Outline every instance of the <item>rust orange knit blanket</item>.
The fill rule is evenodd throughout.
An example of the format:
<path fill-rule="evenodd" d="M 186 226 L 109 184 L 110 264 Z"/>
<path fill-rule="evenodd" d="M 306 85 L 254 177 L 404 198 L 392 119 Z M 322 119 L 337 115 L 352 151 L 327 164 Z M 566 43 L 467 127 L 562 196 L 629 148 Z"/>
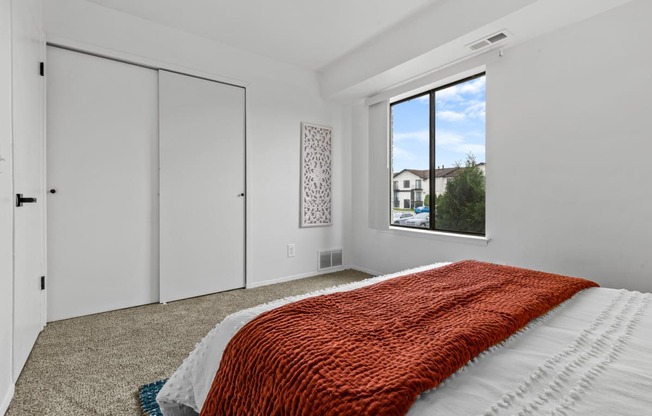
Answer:
<path fill-rule="evenodd" d="M 355 290 L 308 298 L 261 314 L 238 331 L 226 348 L 212 385 L 200 415 L 404 415 L 419 394 L 434 387 L 485 349 L 505 339 L 528 323 L 583 289 L 598 285 L 588 280 L 474 261 L 464 261 L 432 270 L 399 277 Z"/>

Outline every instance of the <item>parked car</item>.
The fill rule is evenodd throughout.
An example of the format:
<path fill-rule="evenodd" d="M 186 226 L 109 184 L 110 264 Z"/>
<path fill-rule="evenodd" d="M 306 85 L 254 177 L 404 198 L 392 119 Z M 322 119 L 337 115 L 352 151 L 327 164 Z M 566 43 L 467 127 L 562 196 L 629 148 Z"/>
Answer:
<path fill-rule="evenodd" d="M 393 214 L 392 223 L 402 225 L 406 222 L 405 221 L 411 218 L 413 218 L 414 214 L 410 212 L 398 212 L 400 213 L 395 213 Z"/>
<path fill-rule="evenodd" d="M 420 206 L 415 208 L 415 213 L 429 213 L 429 207 L 424 205 L 425 206 Z"/>
<path fill-rule="evenodd" d="M 429 212 L 424 212 L 422 213 L 416 214 L 413 218 L 406 220 L 404 225 L 412 227 L 416 227 L 429 228 Z"/>

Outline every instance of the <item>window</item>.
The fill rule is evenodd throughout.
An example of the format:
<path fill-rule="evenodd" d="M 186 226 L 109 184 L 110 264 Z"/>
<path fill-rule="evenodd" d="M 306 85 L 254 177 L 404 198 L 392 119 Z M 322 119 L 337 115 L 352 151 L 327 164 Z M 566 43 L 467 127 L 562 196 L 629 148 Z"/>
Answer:
<path fill-rule="evenodd" d="M 410 181 L 408 180 L 404 180 L 403 183 L 403 188 L 408 189 L 410 188 Z"/>
<path fill-rule="evenodd" d="M 415 216 L 400 226 L 450 232 L 485 235 L 485 113 L 486 101 L 485 88 L 486 76 L 482 73 L 391 104 L 391 140 L 392 172 L 421 170 L 426 173 L 415 184 L 415 189 L 423 189 L 414 193 Z"/>

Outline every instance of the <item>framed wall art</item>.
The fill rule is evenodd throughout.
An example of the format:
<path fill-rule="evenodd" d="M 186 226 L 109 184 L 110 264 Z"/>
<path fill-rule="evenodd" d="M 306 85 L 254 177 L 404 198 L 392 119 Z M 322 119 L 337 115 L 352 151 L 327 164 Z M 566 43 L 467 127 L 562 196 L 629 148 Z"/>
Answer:
<path fill-rule="evenodd" d="M 331 152 L 332 128 L 304 122 L 301 125 L 301 186 L 300 227 L 332 226 L 332 158 Z"/>

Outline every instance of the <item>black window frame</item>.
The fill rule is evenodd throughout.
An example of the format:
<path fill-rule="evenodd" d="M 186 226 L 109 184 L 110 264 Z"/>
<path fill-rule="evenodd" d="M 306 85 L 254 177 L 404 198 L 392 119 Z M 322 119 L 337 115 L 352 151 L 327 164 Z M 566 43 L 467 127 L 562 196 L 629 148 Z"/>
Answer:
<path fill-rule="evenodd" d="M 390 160 L 393 160 L 392 154 L 393 148 L 393 116 L 392 107 L 399 104 L 424 96 L 429 96 L 429 154 L 430 158 L 429 163 L 430 167 L 429 171 L 428 186 L 431 207 L 435 202 L 435 196 L 436 164 L 436 140 L 435 133 L 436 129 L 435 120 L 436 109 L 435 104 L 435 95 L 437 91 L 449 88 L 458 84 L 464 83 L 480 77 L 486 76 L 486 71 L 478 73 L 424 92 L 419 93 L 397 101 L 390 103 L 390 136 L 389 145 Z M 477 233 L 465 231 L 449 230 L 439 229 L 435 228 L 434 213 L 434 208 L 430 210 L 430 218 L 428 231 L 432 231 L 440 233 L 457 234 L 486 237 L 486 227 L 484 233 Z M 391 214 L 390 217 L 390 226 L 403 228 L 412 230 L 417 229 L 424 230 L 420 227 L 413 227 L 397 224 L 391 224 Z M 393 206 L 390 199 L 390 213 Z M 486 135 L 485 137 L 485 148 L 486 146 Z M 394 170 L 392 165 L 390 171 Z"/>

